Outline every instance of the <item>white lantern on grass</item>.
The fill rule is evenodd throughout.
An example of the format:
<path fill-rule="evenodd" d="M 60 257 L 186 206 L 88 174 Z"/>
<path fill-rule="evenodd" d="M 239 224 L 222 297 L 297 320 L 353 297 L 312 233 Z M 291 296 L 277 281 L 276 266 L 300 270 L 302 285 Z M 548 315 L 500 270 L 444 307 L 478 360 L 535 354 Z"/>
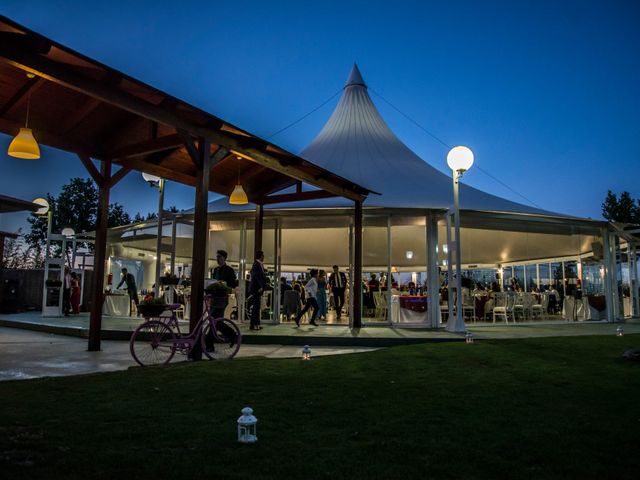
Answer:
<path fill-rule="evenodd" d="M 237 419 L 238 438 L 238 442 L 243 443 L 254 443 L 258 440 L 257 435 L 257 418 L 253 415 L 253 411 L 251 407 L 246 407 L 241 410 L 242 415 Z"/>
<path fill-rule="evenodd" d="M 466 332 L 465 335 L 465 342 L 468 344 L 474 343 L 474 341 L 473 334 L 470 332 Z"/>
<path fill-rule="evenodd" d="M 616 336 L 622 337 L 624 335 L 624 331 L 622 327 L 620 326 L 618 326 L 616 330 Z"/>
<path fill-rule="evenodd" d="M 310 360 L 311 358 L 311 349 L 309 345 L 305 345 L 302 350 L 302 360 Z"/>

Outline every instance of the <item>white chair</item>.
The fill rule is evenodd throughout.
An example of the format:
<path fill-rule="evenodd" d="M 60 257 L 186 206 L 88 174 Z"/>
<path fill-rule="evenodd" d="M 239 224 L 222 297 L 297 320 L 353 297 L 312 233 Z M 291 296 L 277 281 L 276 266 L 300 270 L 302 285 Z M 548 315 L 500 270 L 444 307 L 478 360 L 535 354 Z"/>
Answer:
<path fill-rule="evenodd" d="M 515 300 L 516 295 L 510 292 L 508 293 L 495 293 L 495 305 L 493 309 L 493 323 L 495 323 L 497 317 L 504 317 L 506 323 L 508 324 L 510 315 L 513 320 L 515 324 L 514 310 Z"/>
<path fill-rule="evenodd" d="M 386 292 L 377 291 L 379 292 L 373 292 L 373 296 L 375 307 L 375 317 L 378 318 L 386 319 L 387 313 L 387 305 Z"/>
<path fill-rule="evenodd" d="M 462 290 L 463 297 L 462 298 L 462 302 L 463 318 L 469 317 L 474 323 L 476 322 L 475 305 L 475 296 L 471 295 L 468 289 L 464 288 Z"/>
<path fill-rule="evenodd" d="M 549 301 L 549 293 L 545 292 L 541 294 L 541 299 L 539 304 L 532 304 L 532 319 L 538 318 L 545 319 Z"/>
<path fill-rule="evenodd" d="M 533 316 L 532 309 L 534 303 L 533 294 L 526 292 L 528 293 L 519 293 L 517 294 L 514 306 L 514 320 L 520 316 L 524 320 Z"/>

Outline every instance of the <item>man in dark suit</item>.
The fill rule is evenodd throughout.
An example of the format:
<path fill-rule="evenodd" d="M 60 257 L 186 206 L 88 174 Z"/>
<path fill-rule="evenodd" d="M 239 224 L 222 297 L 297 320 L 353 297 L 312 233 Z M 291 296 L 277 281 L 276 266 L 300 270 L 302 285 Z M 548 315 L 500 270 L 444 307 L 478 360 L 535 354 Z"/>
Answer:
<path fill-rule="evenodd" d="M 336 311 L 337 319 L 340 319 L 341 315 L 341 311 L 344 305 L 345 297 L 345 290 L 347 282 L 346 275 L 342 272 L 339 271 L 339 267 L 335 264 L 333 267 L 333 273 L 329 277 L 329 284 L 331 288 L 334 298 L 334 304 Z"/>
<path fill-rule="evenodd" d="M 236 288 L 238 284 L 236 275 L 233 268 L 226 264 L 226 260 L 229 254 L 224 250 L 217 250 L 216 259 L 218 265 L 214 268 L 212 278 L 215 280 L 225 282 L 228 288 L 232 289 Z M 216 305 L 212 310 L 212 314 L 213 318 L 219 318 L 224 317 L 224 312 L 228 304 L 228 298 L 227 296 L 226 301 Z"/>
<path fill-rule="evenodd" d="M 261 306 L 261 298 L 266 286 L 266 277 L 263 264 L 264 258 L 264 253 L 260 250 L 256 252 L 254 263 L 251 269 L 251 275 L 249 287 L 249 293 L 251 296 L 251 309 L 250 330 L 261 330 L 260 322 Z"/>
<path fill-rule="evenodd" d="M 135 278 L 132 274 L 128 272 L 126 268 L 122 268 L 122 278 L 117 287 L 115 288 L 119 289 L 123 284 L 126 284 L 127 292 L 130 298 L 130 317 L 132 313 L 131 300 L 135 303 L 137 309 L 139 301 L 137 293 L 137 288 Z M 140 315 L 138 312 L 138 316 Z"/>

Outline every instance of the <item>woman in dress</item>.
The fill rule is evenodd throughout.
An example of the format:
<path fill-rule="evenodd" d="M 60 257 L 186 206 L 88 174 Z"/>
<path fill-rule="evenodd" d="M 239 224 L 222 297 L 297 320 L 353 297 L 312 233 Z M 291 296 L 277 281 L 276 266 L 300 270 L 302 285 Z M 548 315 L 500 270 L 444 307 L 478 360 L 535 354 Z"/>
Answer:
<path fill-rule="evenodd" d="M 318 304 L 318 318 L 326 321 L 327 311 L 327 306 L 326 285 L 327 287 L 326 272 L 323 270 L 319 270 L 317 281 L 318 287 L 316 295 L 316 300 Z"/>
<path fill-rule="evenodd" d="M 73 314 L 80 314 L 80 289 L 79 276 L 75 272 L 71 272 L 71 283 L 70 302 L 72 309 Z"/>

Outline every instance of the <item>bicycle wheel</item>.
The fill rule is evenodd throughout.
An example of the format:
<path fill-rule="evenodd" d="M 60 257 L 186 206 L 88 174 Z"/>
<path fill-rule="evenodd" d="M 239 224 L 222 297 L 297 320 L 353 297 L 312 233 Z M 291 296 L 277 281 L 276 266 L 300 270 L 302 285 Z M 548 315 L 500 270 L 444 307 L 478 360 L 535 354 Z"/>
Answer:
<path fill-rule="evenodd" d="M 130 342 L 130 351 L 135 361 L 142 366 L 164 365 L 168 363 L 174 355 L 176 350 L 175 341 L 175 334 L 164 322 L 153 320 L 144 323 L 137 328 L 132 335 Z"/>
<path fill-rule="evenodd" d="M 241 341 L 241 333 L 237 325 L 232 320 L 222 318 L 215 320 L 210 320 L 206 321 L 202 329 L 201 340 L 202 352 L 210 359 L 231 359 L 236 355 L 240 347 Z M 215 331 L 211 328 L 215 324 Z"/>

